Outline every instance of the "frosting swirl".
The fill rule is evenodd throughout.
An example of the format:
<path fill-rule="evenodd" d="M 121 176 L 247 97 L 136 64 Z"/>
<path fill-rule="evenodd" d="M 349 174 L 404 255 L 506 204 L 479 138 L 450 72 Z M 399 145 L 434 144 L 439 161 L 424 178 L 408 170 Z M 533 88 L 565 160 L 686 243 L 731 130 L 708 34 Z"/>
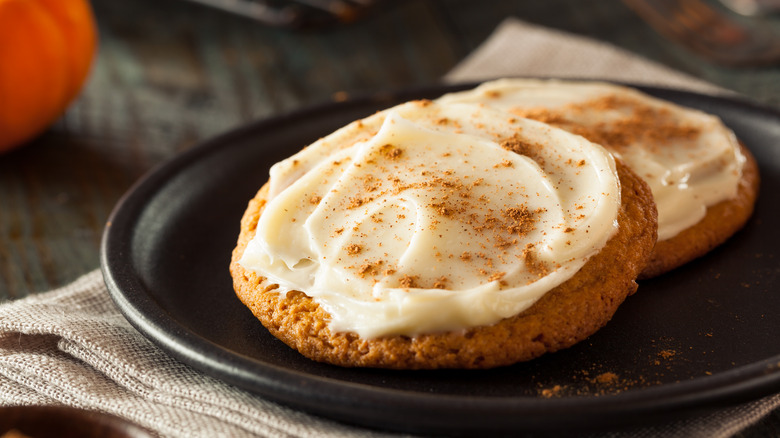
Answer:
<path fill-rule="evenodd" d="M 546 124 L 472 104 L 413 101 L 352 123 L 272 167 L 268 200 L 259 220 L 256 235 L 247 247 L 239 263 L 279 285 L 280 294 L 296 289 L 307 293 L 331 315 L 330 330 L 355 332 L 366 339 L 386 335 L 412 335 L 491 324 L 524 311 L 549 290 L 573 276 L 591 255 L 599 251 L 615 231 L 620 202 L 620 188 L 613 157 L 599 145 Z"/>
<path fill-rule="evenodd" d="M 718 117 L 651 97 L 635 89 L 605 83 L 547 80 L 504 79 L 485 83 L 471 90 L 446 95 L 437 100 L 442 103 L 465 103 L 482 104 L 520 116 L 539 120 L 583 136 L 607 148 L 646 181 L 652 190 L 658 213 L 658 240 L 667 240 L 699 222 L 706 214 L 707 207 L 736 196 L 745 158 L 732 131 L 725 126 Z"/>

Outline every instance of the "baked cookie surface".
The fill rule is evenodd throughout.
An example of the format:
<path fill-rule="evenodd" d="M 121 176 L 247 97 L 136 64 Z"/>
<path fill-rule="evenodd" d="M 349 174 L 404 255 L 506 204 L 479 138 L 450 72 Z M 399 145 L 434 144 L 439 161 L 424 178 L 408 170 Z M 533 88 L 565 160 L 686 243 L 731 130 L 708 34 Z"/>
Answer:
<path fill-rule="evenodd" d="M 395 335 L 366 339 L 352 332 L 332 332 L 327 325 L 331 317 L 326 310 L 303 292 L 295 291 L 280 294 L 277 285 L 254 272 L 246 269 L 239 262 L 248 244 L 256 234 L 258 221 L 267 202 L 269 186 L 265 185 L 250 202 L 241 222 L 241 231 L 229 265 L 237 296 L 272 334 L 308 358 L 341 366 L 404 369 L 467 368 L 490 368 L 533 359 L 543 354 L 568 347 L 588 337 L 607 323 L 623 301 L 637 289 L 635 278 L 644 267 L 655 243 L 657 225 L 655 208 L 649 186 L 618 161 L 617 170 L 620 180 L 621 204 L 617 219 L 618 229 L 601 250 L 590 258 L 574 276 L 546 293 L 529 308 L 516 315 L 492 324 L 451 331 L 410 336 Z"/>

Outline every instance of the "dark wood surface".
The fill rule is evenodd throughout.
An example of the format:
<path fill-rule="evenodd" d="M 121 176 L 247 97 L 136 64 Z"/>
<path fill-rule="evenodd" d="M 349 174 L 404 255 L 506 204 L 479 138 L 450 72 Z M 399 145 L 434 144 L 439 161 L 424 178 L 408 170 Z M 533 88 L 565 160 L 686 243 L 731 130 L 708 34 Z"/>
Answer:
<path fill-rule="evenodd" d="M 12 300 L 60 286 L 98 267 L 98 252 L 103 226 L 113 206 L 132 183 L 156 165 L 210 137 L 250 121 L 348 95 L 433 84 L 483 41 L 501 20 L 509 16 L 606 41 L 738 92 L 759 103 L 780 109 L 780 66 L 740 69 L 715 66 L 660 37 L 618 0 L 476 1 L 467 0 L 395 1 L 356 23 L 317 30 L 297 31 L 264 27 L 252 21 L 181 0 L 92 0 L 100 32 L 100 50 L 83 94 L 51 129 L 25 147 L 0 156 L 0 300 Z M 780 413 L 775 413 L 739 437 L 780 436 Z"/>

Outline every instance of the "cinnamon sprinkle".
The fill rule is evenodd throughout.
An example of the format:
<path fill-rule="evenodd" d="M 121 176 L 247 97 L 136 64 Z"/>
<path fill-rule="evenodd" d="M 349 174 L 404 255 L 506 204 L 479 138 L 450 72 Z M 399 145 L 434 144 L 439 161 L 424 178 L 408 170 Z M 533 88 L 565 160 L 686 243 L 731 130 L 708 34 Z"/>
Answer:
<path fill-rule="evenodd" d="M 360 254 L 364 248 L 360 245 L 356 244 L 350 244 L 345 247 L 345 252 L 346 250 L 347 254 L 352 256 Z"/>
<path fill-rule="evenodd" d="M 501 280 L 506 274 L 506 272 L 495 272 L 497 273 L 493 273 L 488 279 L 489 282 Z"/>
<path fill-rule="evenodd" d="M 517 154 L 526 156 L 532 159 L 541 165 L 544 165 L 544 159 L 541 153 L 545 146 L 543 145 L 532 143 L 525 140 L 516 135 L 514 137 L 500 141 L 499 145 L 506 150 L 513 152 Z"/>
<path fill-rule="evenodd" d="M 446 288 L 448 281 L 447 277 L 443 276 L 442 276 L 433 284 L 433 288 L 438 289 L 446 289 Z"/>
<path fill-rule="evenodd" d="M 533 213 L 531 213 L 525 205 L 521 205 L 517 207 L 508 208 L 501 212 L 507 222 L 506 229 L 509 233 L 524 236 L 535 229 L 535 225 L 536 219 Z"/>
<path fill-rule="evenodd" d="M 354 197 L 349 199 L 350 202 L 347 206 L 348 209 L 352 209 L 357 208 L 365 204 L 369 203 L 375 199 L 374 197 L 366 196 L 365 196 L 361 198 L 357 197 Z"/>
<path fill-rule="evenodd" d="M 404 288 L 415 288 L 417 287 L 416 283 L 419 277 L 415 276 L 404 275 L 399 281 L 400 285 Z"/>
<path fill-rule="evenodd" d="M 401 157 L 403 153 L 403 150 L 391 144 L 385 144 L 379 148 L 380 152 L 386 158 L 391 160 L 395 160 Z"/>
<path fill-rule="evenodd" d="M 520 257 L 524 262 L 529 272 L 541 278 L 549 274 L 549 269 L 545 262 L 539 260 L 533 244 L 528 243 L 522 252 Z"/>
<path fill-rule="evenodd" d="M 385 262 L 380 260 L 373 262 L 367 262 L 358 267 L 358 274 L 361 278 L 365 278 L 367 276 L 372 276 L 377 274 L 380 266 Z"/>
<path fill-rule="evenodd" d="M 511 111 L 521 116 L 550 124 L 586 138 L 592 142 L 616 149 L 620 149 L 632 144 L 641 143 L 646 146 L 661 147 L 673 141 L 686 140 L 694 140 L 702 133 L 700 128 L 680 121 L 672 116 L 667 108 L 657 108 L 632 98 L 609 95 L 583 102 L 570 104 L 556 110 L 541 108 L 516 108 Z M 591 113 L 595 111 L 610 111 L 615 112 L 622 110 L 628 113 L 614 116 L 602 122 L 588 124 L 577 121 L 577 115 Z M 568 119 L 564 114 L 569 115 Z"/>

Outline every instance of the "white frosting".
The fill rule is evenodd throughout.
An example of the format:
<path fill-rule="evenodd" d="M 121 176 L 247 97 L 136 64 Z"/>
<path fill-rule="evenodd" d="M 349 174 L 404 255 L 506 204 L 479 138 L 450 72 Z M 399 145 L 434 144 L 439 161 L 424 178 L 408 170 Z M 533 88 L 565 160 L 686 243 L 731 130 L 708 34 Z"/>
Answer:
<path fill-rule="evenodd" d="M 271 170 L 269 199 L 258 222 L 256 237 L 249 243 L 239 263 L 278 284 L 280 293 L 299 289 L 314 299 L 331 315 L 330 330 L 355 332 L 365 338 L 456 330 L 495 322 L 522 312 L 548 291 L 570 278 L 615 233 L 621 193 L 613 157 L 603 148 L 561 129 L 477 105 L 410 102 L 348 125 L 276 165 Z"/>
<path fill-rule="evenodd" d="M 483 84 L 475 89 L 443 96 L 438 101 L 442 103 L 478 103 L 499 109 L 533 117 L 533 110 L 546 109 L 552 112 L 540 115 L 556 126 L 584 135 L 594 142 L 599 142 L 612 151 L 650 185 L 658 210 L 658 240 L 665 240 L 696 224 L 705 216 L 707 207 L 736 196 L 745 158 L 732 131 L 725 127 L 718 117 L 657 99 L 630 88 L 603 83 L 546 80 L 504 79 Z M 598 130 L 596 138 L 587 133 Z"/>

